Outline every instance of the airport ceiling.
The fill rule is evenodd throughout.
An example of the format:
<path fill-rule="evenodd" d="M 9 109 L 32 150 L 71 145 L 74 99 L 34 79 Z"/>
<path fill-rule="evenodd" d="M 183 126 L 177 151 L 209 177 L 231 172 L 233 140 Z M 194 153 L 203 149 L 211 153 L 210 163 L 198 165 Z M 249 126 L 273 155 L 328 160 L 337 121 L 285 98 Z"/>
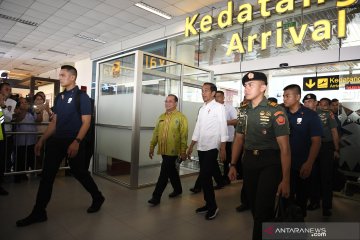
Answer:
<path fill-rule="evenodd" d="M 153 30 L 181 21 L 196 11 L 203 12 L 210 12 L 213 8 L 226 6 L 225 0 L 96 0 L 0 0 L 0 70 L 10 70 L 10 78 L 21 79 L 37 75 L 58 68 L 61 64 L 78 61 L 89 57 L 91 52 L 123 40 L 130 39 Z M 135 6 L 140 1 L 166 12 L 173 16 L 170 21 Z M 239 0 L 233 2 L 243 2 Z"/>

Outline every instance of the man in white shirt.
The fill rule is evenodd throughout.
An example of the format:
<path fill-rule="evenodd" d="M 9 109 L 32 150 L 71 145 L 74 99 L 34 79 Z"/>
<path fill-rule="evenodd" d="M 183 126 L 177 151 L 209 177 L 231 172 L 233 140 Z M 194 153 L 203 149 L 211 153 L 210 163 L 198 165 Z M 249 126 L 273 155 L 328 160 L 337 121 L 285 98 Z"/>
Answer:
<path fill-rule="evenodd" d="M 4 96 L 5 100 L 5 102 L 3 102 L 1 106 L 3 113 L 5 122 L 5 129 L 5 133 L 8 132 L 12 131 L 12 125 L 10 124 L 6 124 L 7 123 L 11 123 L 12 119 L 16 105 L 16 101 L 10 98 L 11 94 L 11 87 L 9 83 L 4 82 L 0 84 L 0 93 Z M 11 157 L 13 145 L 13 136 L 9 135 L 6 135 L 5 139 L 5 143 L 4 143 L 7 149 L 6 153 L 8 153 L 4 157 L 6 160 L 6 165 L 7 170 L 10 170 L 11 166 Z"/>
<path fill-rule="evenodd" d="M 205 82 L 202 87 L 202 96 L 204 104 L 200 109 L 198 115 L 197 120 L 193 134 L 191 143 L 188 149 L 187 154 L 189 159 L 193 150 L 193 146 L 197 143 L 197 147 L 200 166 L 200 180 L 204 195 L 204 199 L 207 205 L 196 209 L 196 213 L 206 213 L 205 219 L 210 220 L 215 218 L 219 210 L 216 203 L 214 189 L 212 182 L 212 177 L 217 164 L 217 157 L 220 149 L 220 158 L 223 162 L 226 158 L 226 143 L 228 139 L 227 121 L 226 120 L 225 109 L 223 105 L 214 100 L 217 89 L 213 83 Z"/>
<path fill-rule="evenodd" d="M 230 180 L 228 177 L 229 167 L 231 160 L 232 144 L 234 139 L 235 133 L 235 127 L 237 123 L 237 112 L 235 108 L 231 105 L 229 104 L 225 104 L 225 99 L 224 92 L 222 91 L 217 91 L 215 96 L 215 100 L 219 103 L 224 105 L 225 107 L 226 120 L 227 120 L 228 135 L 229 137 L 226 143 L 226 159 L 223 163 L 223 174 L 224 184 L 230 184 Z"/>

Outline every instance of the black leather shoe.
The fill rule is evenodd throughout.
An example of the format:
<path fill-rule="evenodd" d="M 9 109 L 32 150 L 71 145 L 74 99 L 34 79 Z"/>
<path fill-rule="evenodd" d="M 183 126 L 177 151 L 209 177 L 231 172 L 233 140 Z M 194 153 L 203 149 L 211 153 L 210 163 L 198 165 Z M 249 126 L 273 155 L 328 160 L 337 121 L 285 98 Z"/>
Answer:
<path fill-rule="evenodd" d="M 35 223 L 39 223 L 42 222 L 47 221 L 47 217 L 46 213 L 40 214 L 31 213 L 29 216 L 23 219 L 17 221 L 16 224 L 17 227 L 24 227 Z"/>
<path fill-rule="evenodd" d="M 195 194 L 201 192 L 201 189 L 197 188 L 193 187 L 195 188 L 190 188 L 189 190 L 193 193 Z"/>
<path fill-rule="evenodd" d="M 148 199 L 148 203 L 153 205 L 154 206 L 158 205 L 160 202 L 160 200 L 156 199 L 154 197 L 152 198 L 149 200 Z"/>
<path fill-rule="evenodd" d="M 194 211 L 197 213 L 207 213 L 209 209 L 208 208 L 206 205 L 205 206 L 198 208 Z"/>
<path fill-rule="evenodd" d="M 332 216 L 332 213 L 330 209 L 323 209 L 323 216 L 328 217 Z"/>
<path fill-rule="evenodd" d="M 246 211 L 250 209 L 247 205 L 241 204 L 240 206 L 236 207 L 236 211 L 239 212 L 241 212 Z"/>
<path fill-rule="evenodd" d="M 0 195 L 5 196 L 9 194 L 9 192 L 5 190 L 5 189 L 0 186 Z"/>
<path fill-rule="evenodd" d="M 87 209 L 87 213 L 94 213 L 100 210 L 101 207 L 105 200 L 105 199 L 102 195 L 101 197 L 97 199 L 93 199 L 92 205 Z"/>
<path fill-rule="evenodd" d="M 320 208 L 320 204 L 318 203 L 311 203 L 307 206 L 307 210 L 312 211 L 316 210 Z"/>
<path fill-rule="evenodd" d="M 181 195 L 181 192 L 177 192 L 173 191 L 173 192 L 169 194 L 169 198 L 173 198 L 178 196 Z"/>

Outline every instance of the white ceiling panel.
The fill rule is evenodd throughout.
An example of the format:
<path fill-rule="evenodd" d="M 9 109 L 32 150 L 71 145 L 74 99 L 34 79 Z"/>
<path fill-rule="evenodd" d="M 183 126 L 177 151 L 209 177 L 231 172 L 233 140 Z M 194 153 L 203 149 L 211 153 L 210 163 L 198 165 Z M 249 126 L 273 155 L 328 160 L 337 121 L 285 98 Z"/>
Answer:
<path fill-rule="evenodd" d="M 124 21 L 118 18 L 113 16 L 114 17 L 111 17 L 107 19 L 106 18 L 103 22 L 115 27 L 117 27 L 121 25 L 121 23 L 122 25 Z"/>
<path fill-rule="evenodd" d="M 70 2 L 66 4 L 61 8 L 61 9 L 68 12 L 75 14 L 78 16 L 82 15 L 90 10 L 90 8 L 83 6 Z"/>
<path fill-rule="evenodd" d="M 59 9 L 53 6 L 48 5 L 44 3 L 38 2 L 34 2 L 36 3 L 32 4 L 30 8 L 38 11 L 50 14 L 56 13 L 55 12 Z"/>
<path fill-rule="evenodd" d="M 83 15 L 83 16 L 98 20 L 99 22 L 106 19 L 110 17 L 112 15 L 109 15 L 102 13 L 98 11 L 92 10 L 89 11 Z"/>
<path fill-rule="evenodd" d="M 114 17 L 116 17 L 122 20 L 127 22 L 132 21 L 133 21 L 139 18 L 138 16 L 124 10 L 125 11 L 122 11 L 114 15 Z"/>
<path fill-rule="evenodd" d="M 132 6 L 126 9 L 126 11 L 127 11 L 138 16 L 143 16 L 151 14 L 149 12 L 145 10 L 135 6 Z"/>
<path fill-rule="evenodd" d="M 141 1 L 153 7 L 163 10 L 165 8 L 170 6 L 171 5 L 166 2 L 162 0 L 143 0 Z"/>
<path fill-rule="evenodd" d="M 42 25 L 40 26 L 37 28 L 36 27 L 36 31 L 42 32 L 45 33 L 52 34 L 58 31 L 58 29 L 54 28 L 49 28 L 45 26 Z"/>
<path fill-rule="evenodd" d="M 121 1 L 121 2 L 118 0 L 105 0 L 104 3 L 116 7 L 120 9 L 126 9 L 133 5 L 134 5 L 134 3 L 130 1 Z"/>
<path fill-rule="evenodd" d="M 206 2 L 197 1 L 191 0 L 182 0 L 184 1 L 179 1 L 179 2 L 174 4 L 175 7 L 179 8 L 184 11 L 187 12 L 192 12 L 205 6 L 206 6 Z"/>
<path fill-rule="evenodd" d="M 37 22 L 39 23 L 50 17 L 51 14 L 32 9 L 31 8 L 27 10 L 22 17 L 22 18 L 27 19 L 34 17 L 41 20 L 41 21 L 38 20 Z"/>
<path fill-rule="evenodd" d="M 95 10 L 111 16 L 120 11 L 120 9 L 114 6 L 102 3 L 102 4 L 97 5 L 93 10 Z"/>
<path fill-rule="evenodd" d="M 38 2 L 44 4 L 49 5 L 56 8 L 60 8 L 65 5 L 68 1 L 69 0 L 38 0 L 35 2 Z"/>
<path fill-rule="evenodd" d="M 182 10 L 181 9 L 174 6 L 169 6 L 165 8 L 164 7 L 163 11 L 169 14 L 174 17 L 175 16 L 179 16 L 185 14 L 186 12 Z"/>
<path fill-rule="evenodd" d="M 13 2 L 15 1 L 9 2 L 11 1 L 3 1 L 2 3 L 1 1 L 0 8 L 6 10 L 10 10 L 19 14 L 23 14 L 27 9 L 27 7 L 22 6 L 15 3 Z"/>
<path fill-rule="evenodd" d="M 75 35 L 79 33 L 80 31 L 81 33 L 81 30 L 72 28 L 68 26 L 65 27 L 63 27 L 63 28 L 59 30 L 66 33 L 71 33 L 69 34 Z"/>
<path fill-rule="evenodd" d="M 118 36 L 126 36 L 131 34 L 133 33 L 129 31 L 124 29 L 118 28 L 115 29 L 110 32 L 120 35 Z"/>
<path fill-rule="evenodd" d="M 129 23 L 121 25 L 121 29 L 122 28 L 131 32 L 135 32 L 140 31 L 144 29 L 145 28 L 131 23 Z"/>
<path fill-rule="evenodd" d="M 158 24 L 147 19 L 139 18 L 134 21 L 132 23 L 139 26 L 147 28 L 153 25 L 157 25 Z"/>
<path fill-rule="evenodd" d="M 34 0 L 16 0 L 16 4 L 26 7 L 29 7 L 33 4 Z"/>
<path fill-rule="evenodd" d="M 102 1 L 96 0 L 71 0 L 71 2 L 75 3 L 82 6 L 92 9 L 97 6 L 97 5 L 102 3 Z"/>
<path fill-rule="evenodd" d="M 150 20 L 156 23 L 163 24 L 161 25 L 166 25 L 166 24 L 169 20 L 166 19 L 161 17 L 154 14 L 149 14 L 151 15 L 145 15 L 143 18 Z"/>
<path fill-rule="evenodd" d="M 44 23 L 41 23 L 48 27 L 50 27 L 50 24 L 54 24 L 64 26 L 72 22 L 74 20 L 64 18 L 64 17 L 52 15 L 52 16 L 47 19 Z"/>
<path fill-rule="evenodd" d="M 14 17 L 18 18 L 21 17 L 22 14 L 18 13 L 14 11 L 0 8 L 0 14 L 1 14 Z"/>
<path fill-rule="evenodd" d="M 67 19 L 69 21 L 70 21 L 74 20 L 78 18 L 78 15 L 75 13 L 71 13 L 67 11 L 65 11 L 61 9 L 54 14 L 54 15 L 59 17 Z"/>
<path fill-rule="evenodd" d="M 92 26 L 98 23 L 99 21 L 95 19 L 84 16 L 82 16 L 78 18 L 74 21 L 88 26 Z"/>

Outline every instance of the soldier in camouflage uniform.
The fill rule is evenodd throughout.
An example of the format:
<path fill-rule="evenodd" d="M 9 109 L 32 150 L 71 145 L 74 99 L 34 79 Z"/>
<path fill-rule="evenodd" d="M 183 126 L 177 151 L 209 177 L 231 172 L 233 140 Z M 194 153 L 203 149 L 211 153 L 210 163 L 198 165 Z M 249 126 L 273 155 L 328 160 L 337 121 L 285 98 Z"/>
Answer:
<path fill-rule="evenodd" d="M 233 146 L 231 166 L 228 177 L 232 180 L 236 179 L 236 171 L 235 166 L 242 148 L 244 147 L 243 163 L 244 169 L 244 180 L 246 183 L 246 191 L 254 220 L 253 239 L 262 239 L 262 223 L 273 219 L 276 195 L 281 195 L 284 197 L 288 197 L 290 193 L 290 167 L 291 161 L 290 157 L 289 134 L 289 129 L 288 120 L 283 108 L 274 103 L 267 100 L 264 96 L 267 86 L 267 78 L 265 74 L 260 72 L 249 72 L 241 79 L 245 89 L 245 96 L 248 101 L 240 107 L 240 115 Z"/>

